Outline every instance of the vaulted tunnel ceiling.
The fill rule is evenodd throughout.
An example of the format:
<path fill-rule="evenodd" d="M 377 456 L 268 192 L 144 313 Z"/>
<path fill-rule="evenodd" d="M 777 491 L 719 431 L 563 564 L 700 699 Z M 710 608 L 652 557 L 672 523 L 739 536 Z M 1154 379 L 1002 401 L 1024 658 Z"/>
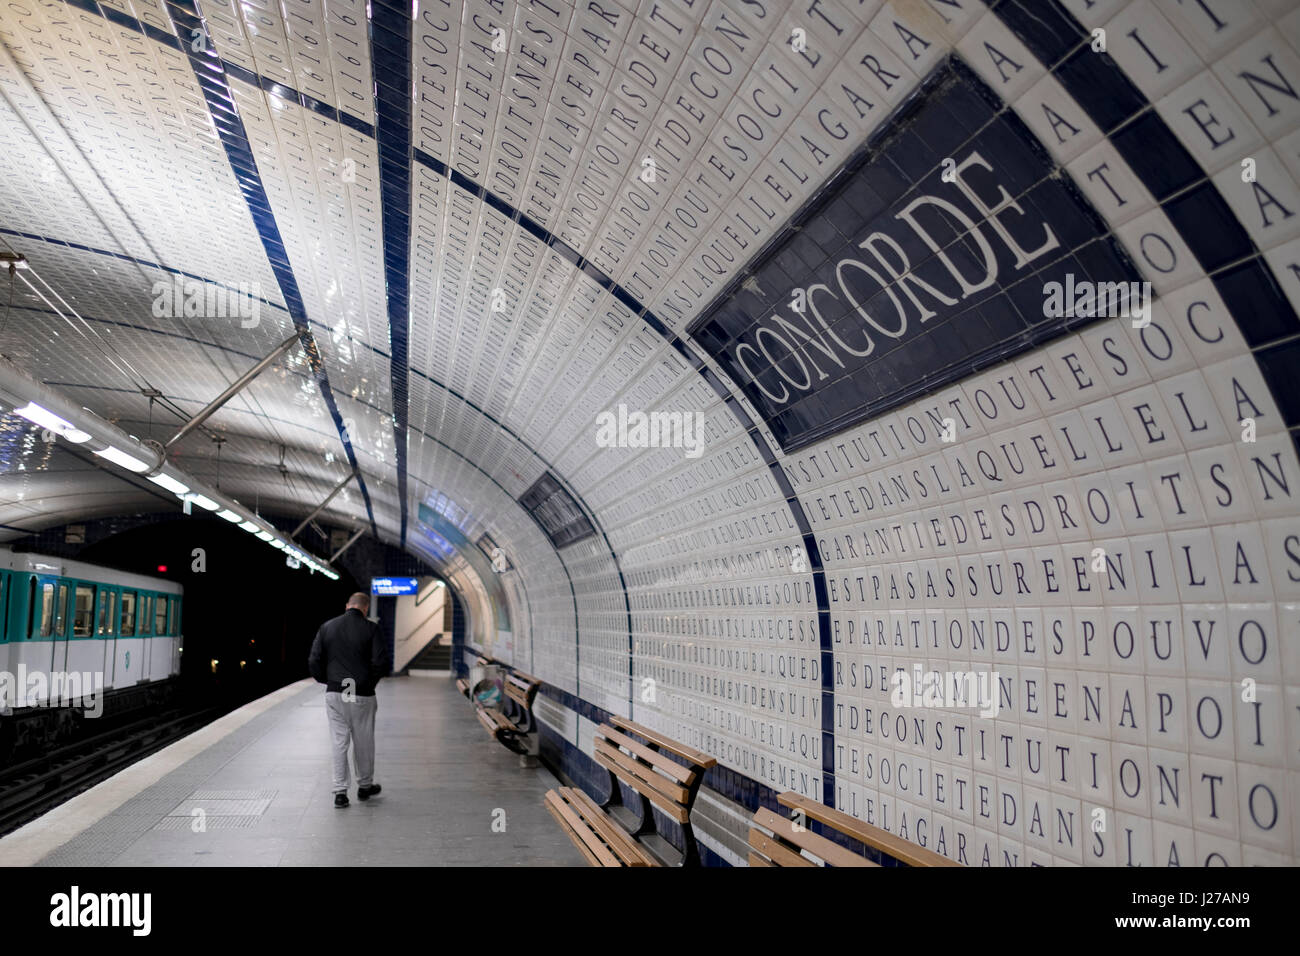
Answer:
<path fill-rule="evenodd" d="M 1068 37 L 1051 21 L 1012 31 L 981 2 L 694 0 L 237 3 L 151 0 L 31 0 L 0 10 L 1 237 L 32 266 L 16 280 L 0 331 L 0 351 L 47 384 L 138 437 L 163 440 L 290 334 L 300 343 L 210 419 L 175 450 L 179 466 L 253 508 L 304 516 L 355 466 L 360 476 L 325 509 L 326 523 L 363 528 L 475 579 L 471 563 L 420 514 L 424 505 L 476 543 L 485 532 L 511 557 L 536 636 L 580 628 L 625 657 L 633 625 L 628 593 L 654 584 L 656 568 L 696 548 L 808 547 L 817 515 L 790 482 L 827 480 L 838 454 L 827 444 L 793 460 L 821 423 L 861 421 L 863 409 L 823 391 L 778 416 L 764 399 L 799 386 L 800 377 L 832 378 L 876 340 L 886 354 L 894 308 L 924 324 L 928 307 L 971 297 L 994 242 L 1012 330 L 988 315 L 924 341 L 934 368 L 982 369 L 1042 338 L 1024 317 L 1041 308 L 1043 286 L 1024 265 L 1045 245 L 1024 211 L 998 219 L 994 164 L 1025 208 L 1054 223 L 1079 273 L 1153 280 L 1160 316 L 1192 317 L 1180 340 L 1210 355 L 1193 333 L 1231 312 L 1224 334 L 1243 351 L 1282 334 L 1255 326 L 1229 292 L 1251 283 L 1275 296 L 1286 258 L 1248 222 L 1263 208 L 1221 185 L 1245 243 L 1217 260 L 1185 231 L 1176 276 L 1145 255 L 1153 200 L 1113 202 L 1123 191 L 1150 189 L 1157 200 L 1238 164 L 1202 154 L 1209 109 L 1170 110 L 1130 88 L 1144 64 L 1119 46 L 1098 74 L 1048 73 L 1041 60 L 1084 49 L 1101 13 L 1075 2 Z M 746 281 L 722 310 L 761 312 L 815 272 L 806 242 L 827 250 L 855 235 L 876 199 L 888 204 L 924 179 L 967 206 L 875 244 L 874 276 L 899 280 L 862 308 L 871 328 L 826 316 L 837 337 L 725 366 L 717 330 L 690 327 L 737 278 Z M 177 506 L 143 481 L 126 482 L 11 415 L 2 420 L 4 537 L 93 513 Z M 1296 19 L 1286 4 L 1257 4 L 1219 31 L 1171 3 L 1161 13 L 1208 58 L 1246 43 L 1278 13 L 1276 65 L 1291 76 Z M 600 417 L 620 408 L 700 413 L 707 452 L 601 446 Z M 1246 150 L 1294 128 L 1293 97 L 1273 76 L 1232 86 L 1233 112 L 1217 107 Z M 742 271 L 851 158 L 866 159 L 875 189 L 856 187 L 756 276 Z M 1161 114 L 1194 157 L 1159 174 L 1121 136 L 1094 155 L 1126 110 Z M 965 422 L 958 376 L 926 378 L 896 352 L 868 373 L 889 407 L 930 394 Z M 549 473 L 593 533 L 560 547 L 517 501 Z M 992 127 L 1041 144 L 963 164 L 954 179 L 940 178 L 939 150 Z M 929 81 L 952 93 L 943 122 L 908 120 L 880 155 L 860 150 Z M 1294 157 L 1260 165 L 1280 204 L 1294 205 Z M 1003 106 L 1033 92 L 1043 100 L 1019 119 Z M 1248 260 L 1256 270 L 1241 280 L 1205 276 Z M 1163 95 L 1191 76 L 1181 63 L 1154 88 Z M 1269 392 L 1250 360 L 1241 375 L 1254 397 Z M 961 227 L 979 214 L 988 218 L 979 246 Z M 975 326 L 1002 351 L 985 355 L 969 332 Z M 1197 211 L 1187 204 L 1165 210 L 1178 227 Z M 1045 375 L 1083 375 L 1059 357 Z M 1261 416 L 1265 432 L 1284 441 L 1287 427 Z M 1272 47 L 1252 48 L 1233 82 Z M 550 661 L 562 683 L 578 663 Z M 832 296 L 808 289 L 814 315 Z M 620 697 L 607 686 L 589 697 L 598 704 Z"/>

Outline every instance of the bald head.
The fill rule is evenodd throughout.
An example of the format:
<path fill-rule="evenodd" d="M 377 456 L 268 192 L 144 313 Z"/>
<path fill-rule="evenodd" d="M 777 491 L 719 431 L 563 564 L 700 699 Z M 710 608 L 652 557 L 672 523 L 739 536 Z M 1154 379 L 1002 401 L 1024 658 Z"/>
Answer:
<path fill-rule="evenodd" d="M 370 600 L 369 595 L 363 592 L 355 592 L 349 598 L 346 607 L 348 609 L 357 609 L 364 614 L 368 611 Z"/>

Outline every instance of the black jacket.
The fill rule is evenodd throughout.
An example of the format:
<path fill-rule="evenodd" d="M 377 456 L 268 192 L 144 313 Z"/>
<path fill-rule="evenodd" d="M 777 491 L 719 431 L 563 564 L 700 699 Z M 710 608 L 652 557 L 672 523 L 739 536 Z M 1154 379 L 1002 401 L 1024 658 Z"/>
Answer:
<path fill-rule="evenodd" d="M 368 619 L 357 609 L 349 608 L 344 614 L 325 622 L 320 628 L 312 646 L 308 660 L 310 674 L 316 681 L 327 684 L 327 692 L 341 692 L 345 689 L 343 681 L 350 677 L 354 682 L 356 696 L 374 696 L 377 681 L 389 673 L 386 643 L 378 625 Z"/>

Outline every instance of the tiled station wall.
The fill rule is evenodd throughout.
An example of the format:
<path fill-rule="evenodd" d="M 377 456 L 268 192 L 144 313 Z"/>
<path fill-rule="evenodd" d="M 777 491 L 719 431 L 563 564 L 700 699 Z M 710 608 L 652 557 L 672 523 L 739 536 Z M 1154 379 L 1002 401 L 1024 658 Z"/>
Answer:
<path fill-rule="evenodd" d="M 590 547 L 561 550 L 579 607 L 577 647 L 541 636 L 532 667 L 553 685 L 542 709 L 550 751 L 576 779 L 603 786 L 580 755 L 605 711 L 627 714 L 719 757 L 711 787 L 747 812 L 782 789 L 797 789 L 970 865 L 1240 865 L 1294 862 L 1300 852 L 1300 526 L 1293 387 L 1300 280 L 1300 58 L 1300 16 L 1289 3 L 1068 2 L 983 5 L 964 2 L 797 4 L 778 16 L 764 3 L 733 4 L 733 16 L 770 37 L 696 160 L 705 173 L 711 155 L 730 173 L 743 142 L 753 176 L 715 223 L 716 250 L 746 261 L 864 144 L 894 144 L 893 182 L 941 195 L 939 159 L 952 144 L 1030 158 L 1009 193 L 1023 205 L 1000 216 L 1027 252 L 1054 226 L 1076 279 L 1145 279 L 1155 296 L 1148 328 L 1121 318 L 1085 319 L 1041 336 L 1045 276 L 1011 267 L 1003 244 L 996 288 L 933 320 L 952 339 L 893 357 L 898 378 L 950 368 L 884 411 L 844 428 L 856 405 L 887 391 L 888 361 L 853 385 L 822 384 L 802 418 L 773 419 L 750 383 L 728 379 L 729 404 L 677 352 L 664 347 L 618 397 L 631 407 L 703 410 L 710 441 L 698 461 L 675 449 L 597 449 L 590 428 L 557 461 L 607 530 L 630 594 L 633 647 L 630 678 L 621 597 Z M 999 712 L 892 705 L 889 674 L 914 668 L 996 672 Z M 994 106 L 948 115 L 960 138 L 923 105 L 897 130 L 884 121 L 956 52 L 963 84 L 993 90 Z M 709 243 L 701 242 L 651 308 L 680 332 L 725 286 L 710 280 Z M 867 231 L 868 213 L 830 206 L 800 246 L 808 271 Z M 798 25 L 821 62 L 797 61 L 799 95 L 761 85 L 761 67 Z M 695 69 L 707 69 L 706 45 L 726 42 L 720 5 L 694 4 L 685 21 Z M 805 279 L 782 257 L 783 278 L 758 270 L 738 329 Z M 788 127 L 757 146 L 746 134 L 755 102 L 778 103 Z M 818 414 L 842 422 L 833 435 L 783 452 L 781 442 L 819 425 Z M 953 378 L 953 346 L 965 356 L 996 343 L 973 370 Z M 717 335 L 685 336 L 696 354 L 726 352 Z M 807 572 L 791 568 L 791 551 L 810 541 L 817 551 Z M 842 143 L 815 129 L 820 108 L 850 136 Z M 552 662 L 576 652 L 578 682 Z M 956 420 L 955 441 L 941 442 L 941 418 Z M 747 437 L 730 407 L 759 424 Z M 1107 53 L 1094 52 L 1094 28 L 1105 30 Z M 716 861 L 735 857 L 707 835 Z"/>
<path fill-rule="evenodd" d="M 968 864 L 1276 864 L 1300 858 L 1300 530 L 1294 377 L 1300 277 L 1300 11 L 1292 0 L 798 0 L 451 1 L 302 6 L 284 27 L 272 5 L 174 2 L 72 1 L 8 6 L 0 78 L 15 110 L 0 114 L 0 132 L 13 155 L 59 153 L 80 183 L 102 181 L 137 212 L 188 208 L 208 231 L 162 215 L 149 242 L 101 223 L 83 189 L 27 189 L 8 213 L 60 241 L 28 235 L 52 284 L 141 324 L 113 332 L 168 394 L 188 390 L 204 351 L 184 363 L 174 321 L 149 318 L 154 245 L 187 274 L 228 277 L 253 269 L 270 311 L 252 333 L 215 324 L 203 334 L 251 359 L 295 329 L 315 329 L 327 383 L 304 358 L 268 407 L 301 455 L 323 492 L 360 462 L 358 520 L 435 562 L 464 600 L 466 653 L 486 652 L 542 677 L 546 748 L 574 778 L 599 791 L 588 761 L 592 727 L 609 712 L 625 714 L 719 757 L 701 805 L 712 862 L 733 862 L 742 814 L 794 788 Z M 1132 277 L 1154 288 L 1150 327 L 1115 318 L 1043 324 L 1046 281 Z M 998 672 L 998 715 L 891 704 L 888 674 L 915 667 Z M 596 417 L 617 407 L 701 413 L 705 453 L 599 446 Z M 834 344 L 740 366 L 737 351 L 802 286 L 849 349 Z M 904 333 L 883 291 L 856 312 L 811 289 L 872 231 L 892 268 Z M 499 627 L 479 567 L 418 518 L 433 505 L 470 542 L 485 530 L 511 551 L 510 632 Z M 595 533 L 558 549 L 514 502 L 548 470 L 589 514 Z M 989 259 L 971 236 L 933 248 L 898 216 L 908 195 L 941 197 L 976 222 L 999 271 L 995 285 L 973 290 Z M 73 378 L 101 414 L 145 417 L 145 402 L 89 359 Z M 59 343 L 33 330 L 14 346 L 31 368 L 62 368 Z M 251 500 L 274 469 L 227 471 L 224 487 Z M 154 133 L 145 151 L 116 131 L 123 117 Z M 63 143 L 69 129 L 95 148 L 94 171 Z M 68 71 L 112 55 L 136 72 Z M 137 94 L 163 73 L 175 102 Z M 949 158 L 987 209 L 942 175 Z M 804 369 L 798 402 L 772 399 Z M 507 288 L 507 311 L 487 315 L 493 287 Z M 489 23 L 512 33 L 506 52 L 493 51 Z M 338 308 L 354 315 L 349 339 L 330 325 Z M 332 59 L 317 66 L 327 17 Z"/>

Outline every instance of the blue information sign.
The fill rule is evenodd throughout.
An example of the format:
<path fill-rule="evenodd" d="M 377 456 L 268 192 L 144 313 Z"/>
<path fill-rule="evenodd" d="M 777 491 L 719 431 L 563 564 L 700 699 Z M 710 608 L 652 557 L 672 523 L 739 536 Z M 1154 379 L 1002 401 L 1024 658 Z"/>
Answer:
<path fill-rule="evenodd" d="M 393 577 L 389 578 L 372 578 L 372 594 L 384 596 L 407 595 L 417 593 L 418 587 L 417 579 L 413 577 Z"/>

